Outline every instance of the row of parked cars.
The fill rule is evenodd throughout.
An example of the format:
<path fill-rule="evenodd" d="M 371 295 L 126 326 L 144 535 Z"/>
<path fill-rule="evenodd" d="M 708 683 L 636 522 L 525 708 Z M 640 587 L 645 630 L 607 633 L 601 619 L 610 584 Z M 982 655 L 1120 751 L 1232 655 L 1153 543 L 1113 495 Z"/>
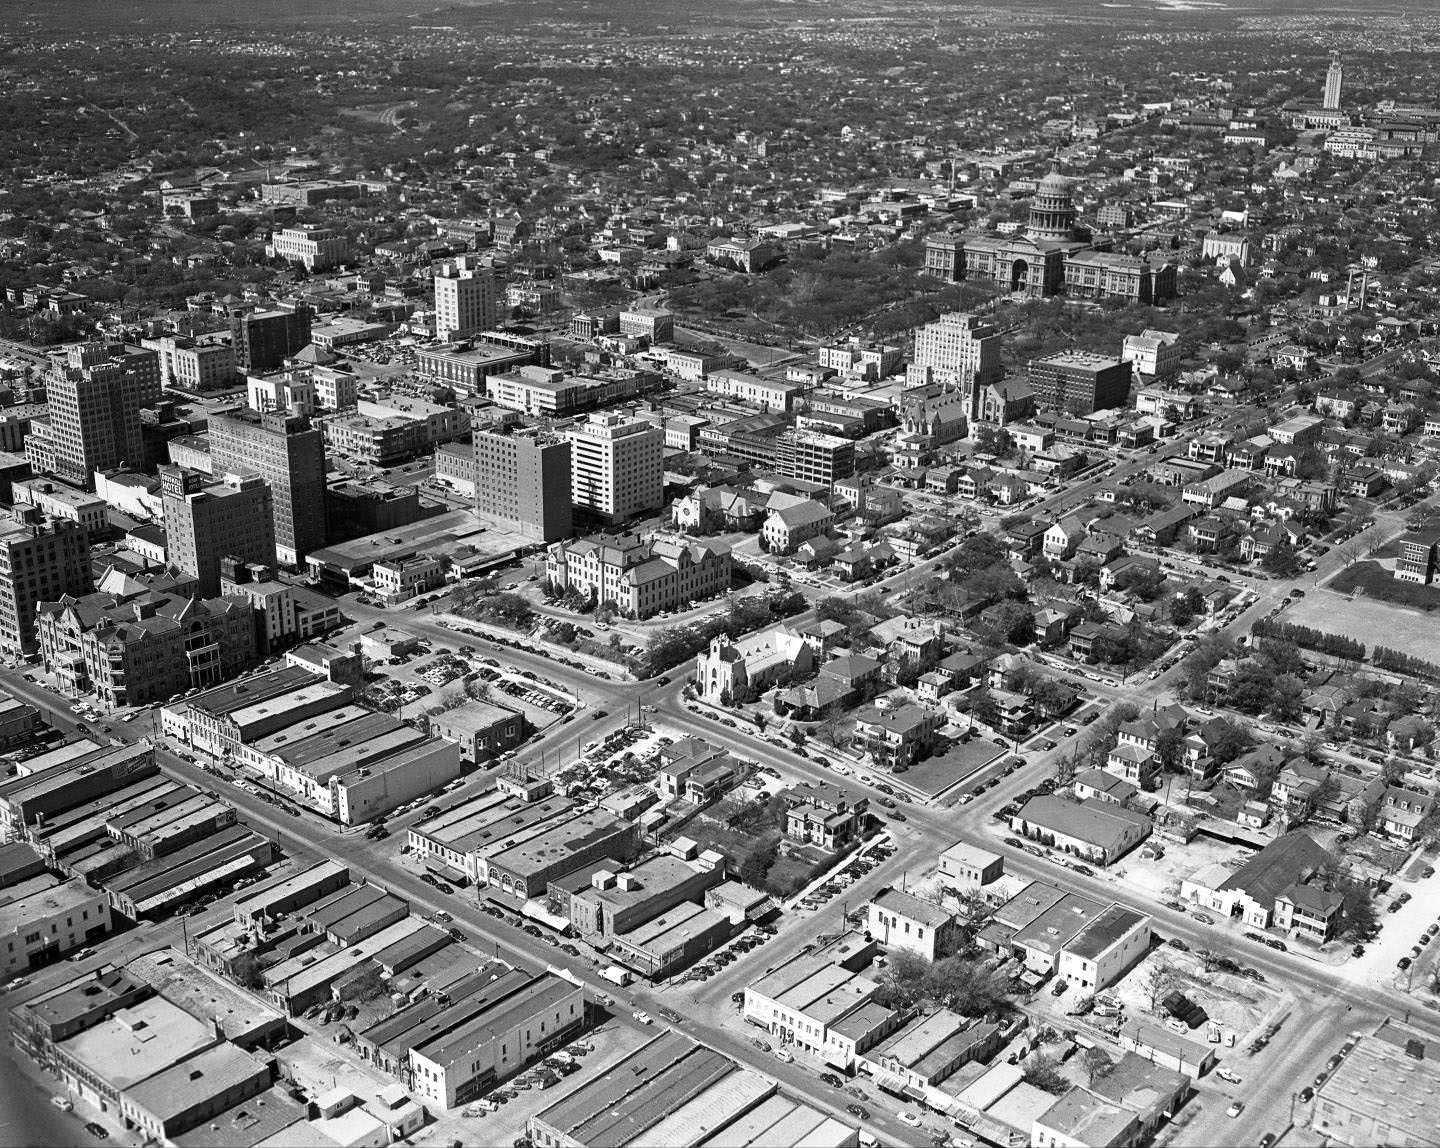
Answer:
<path fill-rule="evenodd" d="M 738 959 L 742 955 L 763 944 L 779 932 L 773 925 L 757 925 L 754 930 L 744 934 L 726 946 L 711 954 L 705 962 L 697 965 L 678 980 L 682 981 L 692 980 L 704 981 Z"/>

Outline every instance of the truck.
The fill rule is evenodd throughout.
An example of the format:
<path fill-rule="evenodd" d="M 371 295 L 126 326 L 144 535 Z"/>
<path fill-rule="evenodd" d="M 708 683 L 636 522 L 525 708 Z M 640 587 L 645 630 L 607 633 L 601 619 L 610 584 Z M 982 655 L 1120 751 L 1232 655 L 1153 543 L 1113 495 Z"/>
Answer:
<path fill-rule="evenodd" d="M 605 979 L 618 986 L 627 986 L 632 982 L 633 977 L 630 971 L 618 965 L 611 965 L 602 970 L 600 975 Z"/>

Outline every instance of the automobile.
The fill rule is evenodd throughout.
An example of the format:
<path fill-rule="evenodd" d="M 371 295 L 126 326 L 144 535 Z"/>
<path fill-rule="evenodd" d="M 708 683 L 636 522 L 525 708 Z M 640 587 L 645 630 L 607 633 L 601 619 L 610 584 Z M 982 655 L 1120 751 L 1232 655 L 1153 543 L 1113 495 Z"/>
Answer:
<path fill-rule="evenodd" d="M 768 1052 L 772 1051 L 772 1047 L 769 1042 L 759 1038 L 754 1038 L 751 1042 L 752 1046 L 762 1052 Z"/>
<path fill-rule="evenodd" d="M 635 1020 L 642 1025 L 647 1026 L 653 1024 L 653 1019 L 645 1011 L 635 1011 L 632 1015 Z"/>
<path fill-rule="evenodd" d="M 1241 975 L 1258 983 L 1265 983 L 1266 979 L 1264 975 L 1260 970 L 1253 968 L 1244 968 L 1237 971 Z M 1216 962 L 1218 968 L 1220 963 Z"/>
<path fill-rule="evenodd" d="M 913 1113 L 907 1110 L 897 1114 L 900 1121 L 910 1127 L 918 1127 L 921 1123 L 920 1118 Z"/>
<path fill-rule="evenodd" d="M 838 1088 L 843 1087 L 843 1080 L 836 1074 L 827 1072 L 820 1075 L 821 1082 L 833 1087 Z"/>
<path fill-rule="evenodd" d="M 109 1131 L 101 1125 L 92 1121 L 86 1123 L 84 1126 L 85 1131 L 95 1138 L 101 1140 L 108 1140 L 110 1135 Z"/>
<path fill-rule="evenodd" d="M 773 1054 L 775 1058 L 783 1063 L 792 1063 L 794 1060 L 794 1055 L 787 1049 L 781 1048 L 775 1050 Z"/>
<path fill-rule="evenodd" d="M 447 912 L 442 910 L 434 912 L 433 920 L 440 923 L 449 923 L 452 919 L 451 915 Z"/>
<path fill-rule="evenodd" d="M 1009 744 L 1009 739 L 1000 736 L 996 736 L 991 739 L 996 745 L 1005 746 Z"/>
<path fill-rule="evenodd" d="M 1433 937 L 1440 933 L 1440 923 L 1432 923 L 1427 930 L 1427 935 Z"/>
<path fill-rule="evenodd" d="M 1003 838 L 1004 844 L 1009 846 L 1022 849 L 1025 848 L 1024 842 L 1019 839 L 1012 836 Z"/>
<path fill-rule="evenodd" d="M 1245 1106 L 1243 1101 L 1237 1099 L 1232 1101 L 1226 1111 L 1226 1115 L 1231 1118 L 1237 1118 L 1244 1110 Z"/>
<path fill-rule="evenodd" d="M 441 893 L 449 895 L 454 893 L 454 888 L 448 883 L 441 881 L 436 884 L 435 888 Z"/>
<path fill-rule="evenodd" d="M 1298 1095 L 1299 1102 L 1307 1102 L 1313 1099 L 1315 1091 L 1313 1087 L 1307 1085 L 1306 1087 L 1302 1089 Z"/>
<path fill-rule="evenodd" d="M 1057 980 L 1051 990 L 1051 995 L 1058 997 L 1063 995 L 1068 990 L 1068 982 L 1061 980 Z"/>
<path fill-rule="evenodd" d="M 860 1120 L 866 1120 L 870 1119 L 870 1113 L 864 1106 L 857 1104 L 851 1104 L 846 1106 L 846 1112 Z"/>
<path fill-rule="evenodd" d="M 1166 943 L 1170 947 L 1174 948 L 1182 952 L 1187 952 L 1191 949 L 1184 941 L 1179 938 L 1169 938 Z"/>
<path fill-rule="evenodd" d="M 30 983 L 28 978 L 21 976 L 13 979 L 0 986 L 0 990 L 6 991 L 23 987 Z"/>
<path fill-rule="evenodd" d="M 51 1097 L 50 1101 L 52 1105 L 62 1111 L 68 1112 L 74 1109 L 73 1103 L 69 1098 L 57 1095 Z"/>
<path fill-rule="evenodd" d="M 1358 958 L 1363 956 L 1366 950 L 1363 944 L 1355 944 L 1352 948 L 1352 957 Z"/>
<path fill-rule="evenodd" d="M 672 1024 L 679 1024 L 684 1022 L 684 1018 L 676 1011 L 667 1007 L 664 1007 L 658 1010 L 661 1018 Z"/>
<path fill-rule="evenodd" d="M 1283 952 L 1288 952 L 1288 946 L 1281 940 L 1274 938 L 1266 938 L 1265 942 L 1270 948 Z"/>
<path fill-rule="evenodd" d="M 1173 911 L 1182 912 L 1186 911 L 1186 906 L 1181 902 L 1173 900 L 1164 902 L 1164 907 Z"/>
<path fill-rule="evenodd" d="M 1411 965 L 1413 963 L 1411 957 L 1402 957 L 1397 962 L 1397 968 L 1401 971 L 1407 970 Z"/>
<path fill-rule="evenodd" d="M 1436 869 L 1432 866 L 1426 865 L 1423 869 L 1421 874 L 1422 878 L 1430 878 L 1434 876 Z"/>
<path fill-rule="evenodd" d="M 1223 1065 L 1216 1069 L 1216 1074 L 1219 1078 L 1231 1083 L 1236 1084 L 1242 1083 L 1241 1078 L 1228 1068 Z"/>
<path fill-rule="evenodd" d="M 1276 1135 L 1271 1132 L 1267 1132 L 1262 1136 L 1258 1142 L 1259 1148 L 1272 1148 L 1276 1140 Z"/>
<path fill-rule="evenodd" d="M 1329 1076 L 1329 1070 L 1322 1070 L 1316 1077 L 1312 1085 L 1317 1089 L 1322 1086 Z"/>
<path fill-rule="evenodd" d="M 1075 863 L 1070 866 L 1072 870 L 1081 875 L 1087 877 L 1094 877 L 1094 871 L 1088 867 L 1082 864 Z"/>
<path fill-rule="evenodd" d="M 896 810 L 890 813 L 890 816 L 894 821 L 905 822 L 909 820 L 904 813 L 898 810 Z"/>
<path fill-rule="evenodd" d="M 1208 914 L 1203 912 L 1194 912 L 1192 915 L 1197 922 L 1206 925 L 1214 925 L 1215 919 Z"/>

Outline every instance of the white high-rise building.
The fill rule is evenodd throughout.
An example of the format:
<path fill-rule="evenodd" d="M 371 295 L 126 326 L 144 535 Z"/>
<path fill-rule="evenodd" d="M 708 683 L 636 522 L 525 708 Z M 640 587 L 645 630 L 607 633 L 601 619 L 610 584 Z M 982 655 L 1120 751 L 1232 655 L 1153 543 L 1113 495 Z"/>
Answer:
<path fill-rule="evenodd" d="M 1343 80 L 1343 71 L 1338 52 L 1333 52 L 1327 73 L 1324 90 L 1323 107 L 1327 110 L 1338 110 L 1340 106 L 1341 92 Z"/>
<path fill-rule="evenodd" d="M 435 316 L 435 336 L 442 341 L 449 341 L 494 328 L 498 320 L 498 287 L 493 266 L 481 263 L 473 257 L 462 256 L 457 259 L 440 265 L 434 276 Z"/>
<path fill-rule="evenodd" d="M 1002 377 L 1000 330 L 996 326 L 971 313 L 955 312 L 947 314 L 915 331 L 912 357 L 906 372 L 906 388 L 936 384 L 963 389 L 970 398 L 972 415 L 975 395 Z"/>
<path fill-rule="evenodd" d="M 615 523 L 663 506 L 663 470 L 664 430 L 646 420 L 612 412 L 597 412 L 568 430 L 571 447 L 571 499 L 576 512 Z"/>

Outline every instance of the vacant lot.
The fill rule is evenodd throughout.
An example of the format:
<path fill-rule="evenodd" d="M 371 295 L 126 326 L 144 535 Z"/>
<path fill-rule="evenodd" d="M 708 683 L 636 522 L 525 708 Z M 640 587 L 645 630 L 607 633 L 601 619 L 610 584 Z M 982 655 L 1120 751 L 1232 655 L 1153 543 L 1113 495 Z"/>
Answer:
<path fill-rule="evenodd" d="M 1364 642 L 1368 648 L 1380 645 L 1422 658 L 1433 658 L 1436 646 L 1440 639 L 1440 613 L 1431 614 L 1368 597 L 1347 598 L 1321 590 L 1301 600 L 1280 615 L 1280 621 L 1297 623 Z M 1410 589 L 1430 589 L 1410 585 Z M 1395 586 L 1408 585 L 1392 581 Z"/>

